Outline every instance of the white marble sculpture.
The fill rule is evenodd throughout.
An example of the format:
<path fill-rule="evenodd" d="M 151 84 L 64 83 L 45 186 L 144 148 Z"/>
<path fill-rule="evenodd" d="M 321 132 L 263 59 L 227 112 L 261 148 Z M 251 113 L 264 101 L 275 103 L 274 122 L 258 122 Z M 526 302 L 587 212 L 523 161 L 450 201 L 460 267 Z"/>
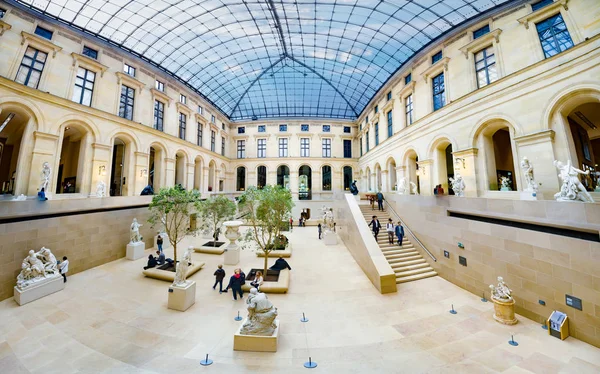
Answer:
<path fill-rule="evenodd" d="M 143 238 L 140 234 L 139 229 L 139 228 L 144 225 L 138 223 L 136 218 L 134 218 L 132 223 L 130 227 L 130 242 L 133 243 L 141 242 Z"/>
<path fill-rule="evenodd" d="M 190 246 L 186 251 L 183 257 L 183 259 L 178 262 L 174 279 L 172 286 L 186 287 L 187 283 L 187 274 L 188 268 L 192 263 L 192 253 L 194 249 Z"/>
<path fill-rule="evenodd" d="M 409 193 L 408 187 L 407 185 L 407 181 L 405 177 L 401 177 L 398 182 L 398 188 L 397 186 L 398 194 L 403 195 Z"/>
<path fill-rule="evenodd" d="M 106 196 L 106 183 L 102 180 L 98 182 L 96 192 L 96 197 L 97 197 L 101 198 Z"/>
<path fill-rule="evenodd" d="M 48 248 L 42 247 L 41 251 L 35 252 L 30 249 L 28 256 L 23 260 L 20 274 L 18 275 L 16 287 L 22 291 L 33 284 L 52 278 L 59 277 L 60 275 L 57 266 L 57 262 L 55 257 Z"/>
<path fill-rule="evenodd" d="M 511 187 L 510 186 L 510 180 L 509 178 L 505 176 L 502 176 L 500 177 L 501 191 L 512 191 Z"/>
<path fill-rule="evenodd" d="M 268 299 L 265 293 L 258 293 L 257 288 L 252 288 L 248 297 L 247 302 L 248 315 L 247 319 L 240 329 L 240 334 L 249 335 L 272 336 L 276 328 L 275 320 L 278 314 L 277 310 Z"/>
<path fill-rule="evenodd" d="M 19 196 L 14 198 L 13 201 L 24 201 L 28 198 L 23 194 L 19 195 Z"/>
<path fill-rule="evenodd" d="M 413 182 L 411 180 L 410 184 L 411 186 L 412 194 L 417 195 L 419 195 L 418 189 L 417 185 Z"/>
<path fill-rule="evenodd" d="M 451 186 L 456 196 L 460 197 L 464 197 L 464 193 L 465 185 L 464 181 L 461 175 L 457 171 L 454 178 L 450 178 Z"/>
<path fill-rule="evenodd" d="M 323 227 L 322 227 L 324 235 L 326 235 L 330 232 L 334 232 L 334 222 L 333 209 L 329 207 L 323 206 L 321 210 L 322 210 L 323 214 Z"/>
<path fill-rule="evenodd" d="M 511 294 L 512 290 L 510 290 L 503 280 L 503 277 L 498 276 L 497 281 L 498 279 L 498 286 L 490 285 L 491 294 L 492 298 L 498 301 L 505 302 L 511 302 L 512 298 Z"/>
<path fill-rule="evenodd" d="M 41 175 L 41 180 L 40 191 L 43 187 L 45 192 L 48 192 L 48 188 L 50 180 L 51 173 L 51 169 L 48 162 L 44 162 L 43 165 Z"/>
<path fill-rule="evenodd" d="M 559 161 L 555 160 L 554 164 L 560 173 L 558 175 L 562 182 L 561 190 L 557 193 L 554 196 L 557 201 L 571 201 L 594 202 L 593 198 L 587 191 L 579 179 L 579 174 L 585 175 L 589 175 L 589 170 L 585 172 L 572 166 L 571 160 L 568 160 L 566 165 Z"/>
<path fill-rule="evenodd" d="M 526 187 L 524 191 L 533 193 L 538 191 L 538 186 L 534 179 L 533 171 L 533 167 L 531 163 L 526 156 L 522 158 L 521 164 L 521 168 L 526 181 Z"/>

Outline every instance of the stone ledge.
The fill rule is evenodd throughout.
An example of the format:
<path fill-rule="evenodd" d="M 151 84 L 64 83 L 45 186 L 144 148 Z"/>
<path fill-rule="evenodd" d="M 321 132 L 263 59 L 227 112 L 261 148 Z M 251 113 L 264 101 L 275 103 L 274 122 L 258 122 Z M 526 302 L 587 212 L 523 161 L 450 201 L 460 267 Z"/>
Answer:
<path fill-rule="evenodd" d="M 288 243 L 287 249 L 283 250 L 274 250 L 270 252 L 269 253 L 267 257 L 272 258 L 277 258 L 282 257 L 287 258 L 291 257 L 292 253 L 292 244 Z M 261 250 L 257 250 L 256 253 L 257 257 L 265 258 L 265 252 Z"/>
<path fill-rule="evenodd" d="M 264 282 L 262 286 L 260 287 L 260 291 L 266 293 L 277 293 L 281 294 L 283 293 L 287 293 L 289 288 L 290 282 L 290 270 L 285 269 L 280 271 L 279 278 L 278 282 Z M 250 291 L 251 286 L 249 281 L 246 281 L 246 284 L 242 286 L 242 290 L 246 292 Z M 255 266 L 251 268 L 263 268 L 260 266 Z"/>
<path fill-rule="evenodd" d="M 175 272 L 168 271 L 155 268 L 151 268 L 142 271 L 143 275 L 147 277 L 156 279 L 160 280 L 174 282 Z M 194 274 L 203 268 L 205 264 L 204 262 L 197 262 L 189 266 L 186 277 L 187 278 Z"/>
<path fill-rule="evenodd" d="M 194 251 L 198 253 L 211 254 L 216 255 L 220 255 L 224 253 L 226 248 L 227 244 L 226 242 L 223 242 L 223 244 L 217 247 L 205 246 L 193 247 Z"/>

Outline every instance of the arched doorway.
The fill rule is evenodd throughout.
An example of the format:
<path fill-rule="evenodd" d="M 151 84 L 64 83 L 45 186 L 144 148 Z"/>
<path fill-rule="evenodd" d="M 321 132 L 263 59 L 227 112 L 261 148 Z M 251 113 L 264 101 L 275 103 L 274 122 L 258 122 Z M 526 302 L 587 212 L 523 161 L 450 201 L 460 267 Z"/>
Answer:
<path fill-rule="evenodd" d="M 407 188 L 410 190 L 410 194 L 413 194 L 413 190 L 411 186 L 411 182 L 417 186 L 417 192 L 421 193 L 420 192 L 420 186 L 418 161 L 419 159 L 417 154 L 414 149 L 409 149 L 405 154 L 403 163 L 405 167 L 405 176 L 407 184 Z"/>
<path fill-rule="evenodd" d="M 218 182 L 219 188 L 219 192 L 224 192 L 226 187 L 225 184 L 227 180 L 227 170 L 225 164 L 221 164 L 221 166 L 219 172 L 219 178 Z"/>
<path fill-rule="evenodd" d="M 343 169 L 343 185 L 344 191 L 348 191 L 353 181 L 353 172 L 352 167 L 348 166 L 344 166 Z"/>
<path fill-rule="evenodd" d="M 332 189 L 332 171 L 331 166 L 327 165 L 326 165 L 322 167 L 322 190 L 325 191 L 331 191 Z"/>
<path fill-rule="evenodd" d="M 266 185 L 267 181 L 267 170 L 266 166 L 258 166 L 257 169 L 257 189 L 261 189 Z"/>
<path fill-rule="evenodd" d="M 600 150 L 600 101 L 588 102 L 578 105 L 567 114 L 565 123 L 569 146 L 571 154 L 576 156 L 572 158 L 572 165 L 585 172 L 589 171 L 589 175 L 580 175 L 581 182 L 589 192 L 600 192 Z"/>
<path fill-rule="evenodd" d="M 236 191 L 245 191 L 246 187 L 246 168 L 242 166 L 241 166 L 236 169 Z"/>
<path fill-rule="evenodd" d="M 388 191 L 396 191 L 397 189 L 397 185 L 396 164 L 394 158 L 389 158 L 387 164 L 387 169 L 389 181 Z"/>
<path fill-rule="evenodd" d="M 201 186 L 202 170 L 203 172 L 202 165 L 202 160 L 200 156 L 197 156 L 194 162 L 194 189 L 200 191 L 201 191 Z"/>
<path fill-rule="evenodd" d="M 365 176 L 367 180 L 366 183 L 366 187 L 367 191 L 371 192 L 373 191 L 372 186 L 372 175 L 371 170 L 368 166 L 366 169 Z"/>
<path fill-rule="evenodd" d="M 381 166 L 378 164 L 376 164 L 375 169 L 375 187 L 376 191 L 381 191 L 383 186 L 382 185 L 382 179 Z"/>
<path fill-rule="evenodd" d="M 127 181 L 127 174 L 130 160 L 129 157 L 128 142 L 118 137 L 114 139 L 113 144 L 111 168 L 111 175 L 109 192 L 111 196 L 127 196 L 127 191 L 126 185 Z"/>
<path fill-rule="evenodd" d="M 34 194 L 39 186 L 39 179 L 29 181 L 31 167 L 33 144 L 33 133 L 37 127 L 35 119 L 24 109 L 18 106 L 6 104 L 0 107 L 0 185 L 2 194 L 16 195 L 25 194 Z M 31 187 L 27 184 L 33 183 Z"/>
<path fill-rule="evenodd" d="M 303 165 L 299 167 L 298 176 L 298 186 L 299 200 L 311 200 L 312 196 L 312 171 L 309 165 Z"/>
<path fill-rule="evenodd" d="M 215 191 L 216 181 L 216 164 L 213 159 L 213 161 L 210 161 L 209 165 L 208 182 L 207 181 L 208 185 L 207 191 L 211 192 Z"/>
<path fill-rule="evenodd" d="M 280 165 L 277 170 L 277 185 L 285 188 L 290 189 L 290 171 L 288 166 L 284 165 Z"/>
<path fill-rule="evenodd" d="M 515 173 L 516 172 L 513 142 L 513 130 L 505 120 L 494 120 L 483 125 L 478 131 L 476 135 L 477 148 L 479 149 L 478 161 L 481 168 L 483 177 L 479 182 L 481 191 L 503 191 L 518 190 L 517 179 Z M 507 180 L 508 188 L 503 188 L 500 181 L 505 177 Z"/>
<path fill-rule="evenodd" d="M 187 159 L 186 155 L 182 152 L 176 152 L 175 173 L 175 185 L 179 185 L 184 188 L 186 188 L 186 169 Z"/>
<path fill-rule="evenodd" d="M 149 156 L 148 179 L 147 184 L 153 187 L 156 194 L 160 188 L 164 186 L 164 160 L 166 156 L 166 151 L 162 146 L 157 144 L 153 144 L 150 148 L 149 152 Z"/>
<path fill-rule="evenodd" d="M 85 166 L 91 164 L 91 145 L 93 142 L 93 136 L 84 126 L 77 124 L 64 125 L 60 150 L 60 156 L 58 166 L 56 173 L 55 193 L 59 194 L 68 193 L 82 193 L 89 189 L 90 170 Z"/>
<path fill-rule="evenodd" d="M 454 168 L 452 152 L 453 152 L 452 144 L 448 139 L 444 138 L 445 139 L 439 139 L 434 145 L 432 150 L 433 168 L 433 182 L 432 180 L 433 185 L 432 189 L 441 184 L 446 194 L 447 193 L 452 195 L 455 193 L 449 188 L 450 184 L 449 179 L 454 177 Z"/>

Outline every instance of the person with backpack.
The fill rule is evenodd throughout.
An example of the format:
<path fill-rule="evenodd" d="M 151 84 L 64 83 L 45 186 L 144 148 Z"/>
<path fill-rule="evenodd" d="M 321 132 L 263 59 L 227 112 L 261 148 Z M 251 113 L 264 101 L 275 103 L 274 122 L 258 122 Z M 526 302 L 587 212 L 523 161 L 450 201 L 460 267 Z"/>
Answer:
<path fill-rule="evenodd" d="M 372 219 L 372 220 L 369 224 L 369 226 L 372 226 L 372 230 L 375 238 L 377 241 L 377 237 L 379 232 L 381 228 L 381 225 L 378 219 L 377 220 L 377 216 L 373 216 Z"/>
<path fill-rule="evenodd" d="M 394 231 L 394 226 L 393 222 L 391 218 L 389 218 L 388 222 L 386 225 L 386 231 L 388 235 L 388 238 L 389 244 L 393 244 L 394 240 L 394 235 L 395 229 Z"/>
<path fill-rule="evenodd" d="M 378 206 L 378 210 L 383 211 L 384 211 L 383 204 L 384 197 L 381 191 L 379 191 L 376 195 Z"/>

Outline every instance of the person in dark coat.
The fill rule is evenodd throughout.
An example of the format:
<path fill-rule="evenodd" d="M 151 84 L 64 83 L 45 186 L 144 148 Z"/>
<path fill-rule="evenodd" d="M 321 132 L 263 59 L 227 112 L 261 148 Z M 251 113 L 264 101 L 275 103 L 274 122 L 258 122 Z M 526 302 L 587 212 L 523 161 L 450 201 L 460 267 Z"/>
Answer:
<path fill-rule="evenodd" d="M 153 268 L 157 266 L 157 261 L 155 257 L 151 254 L 148 257 L 147 267 L 146 265 L 144 268 L 144 270 L 151 268 Z"/>
<path fill-rule="evenodd" d="M 230 280 L 225 292 L 230 288 L 232 289 L 233 295 L 233 300 L 237 300 L 237 296 L 239 293 L 240 298 L 243 298 L 243 294 L 242 285 L 244 285 L 245 281 L 245 274 L 243 277 L 242 273 L 243 274 L 240 269 L 235 269 L 235 270 L 234 274 L 230 277 Z"/>
<path fill-rule="evenodd" d="M 398 240 L 398 245 L 402 247 L 403 238 L 404 234 L 404 229 L 401 222 L 399 220 L 398 223 L 396 227 L 395 228 L 395 234 Z"/>
<path fill-rule="evenodd" d="M 48 199 L 45 194 L 45 190 L 44 188 L 40 188 L 42 189 L 37 194 L 39 202 L 40 201 L 47 201 Z"/>
<path fill-rule="evenodd" d="M 216 270 L 214 274 L 215 278 L 215 282 L 213 286 L 213 290 L 215 290 L 217 285 L 218 283 L 219 285 L 219 292 L 222 293 L 223 291 L 223 278 L 224 280 L 226 274 L 222 267 L 224 267 L 222 265 L 218 265 L 218 269 Z"/>
<path fill-rule="evenodd" d="M 287 269 L 291 270 L 291 268 L 287 261 L 281 257 L 279 257 L 275 262 L 275 264 L 268 269 L 273 270 L 282 270 Z"/>
<path fill-rule="evenodd" d="M 163 239 L 161 235 L 158 235 L 157 238 L 157 246 L 159 251 L 162 252 L 163 250 Z"/>
<path fill-rule="evenodd" d="M 369 224 L 369 226 L 372 226 L 372 230 L 374 234 L 375 239 L 377 240 L 377 237 L 379 232 L 381 228 L 381 225 L 378 219 L 377 220 L 377 216 L 373 216 L 372 219 L 372 220 Z"/>
<path fill-rule="evenodd" d="M 381 192 L 378 192 L 376 195 L 378 206 L 378 210 L 382 211 L 384 210 L 383 205 L 384 196 L 383 195 Z"/>
<path fill-rule="evenodd" d="M 321 239 L 322 233 L 322 226 L 319 222 L 318 227 L 318 235 L 319 239 Z"/>

